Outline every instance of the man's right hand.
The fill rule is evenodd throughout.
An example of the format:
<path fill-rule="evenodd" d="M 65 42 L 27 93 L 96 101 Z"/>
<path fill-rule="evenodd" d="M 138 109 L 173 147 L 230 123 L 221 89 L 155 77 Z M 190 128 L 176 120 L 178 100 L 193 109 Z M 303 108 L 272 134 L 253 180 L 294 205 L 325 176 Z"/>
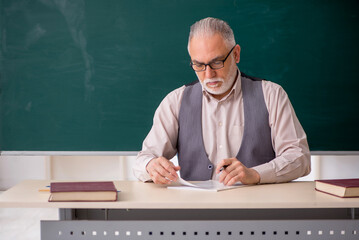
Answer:
<path fill-rule="evenodd" d="M 169 184 L 173 181 L 176 181 L 178 178 L 176 171 L 180 170 L 180 166 L 175 166 L 172 162 L 167 159 L 163 157 L 158 157 L 160 158 L 155 158 L 153 159 L 147 164 L 146 169 L 154 183 L 159 184 Z"/>

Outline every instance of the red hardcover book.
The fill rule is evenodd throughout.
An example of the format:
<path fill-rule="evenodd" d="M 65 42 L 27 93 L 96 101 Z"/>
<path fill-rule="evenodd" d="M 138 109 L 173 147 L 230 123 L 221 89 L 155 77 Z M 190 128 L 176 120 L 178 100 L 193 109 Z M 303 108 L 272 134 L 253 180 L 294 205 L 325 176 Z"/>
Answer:
<path fill-rule="evenodd" d="M 117 190 L 113 182 L 107 181 L 109 182 L 52 182 L 50 188 L 51 196 L 50 194 L 49 202 L 82 201 L 86 202 L 91 201 L 97 202 L 106 201 L 117 201 Z"/>
<path fill-rule="evenodd" d="M 320 180 L 316 180 L 315 183 L 315 189 L 318 191 L 344 198 L 355 197 L 359 197 L 359 178 L 354 178 L 356 179 L 340 179 Z"/>

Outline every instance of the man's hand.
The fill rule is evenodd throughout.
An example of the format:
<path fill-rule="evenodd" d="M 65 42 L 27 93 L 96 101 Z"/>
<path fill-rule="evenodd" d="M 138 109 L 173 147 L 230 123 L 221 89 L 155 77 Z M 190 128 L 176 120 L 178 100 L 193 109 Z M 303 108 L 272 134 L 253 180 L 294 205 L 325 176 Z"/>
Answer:
<path fill-rule="evenodd" d="M 238 159 L 234 158 L 229 158 L 231 159 L 223 159 L 218 165 L 216 169 L 217 174 L 221 173 L 220 178 L 219 176 L 219 181 L 228 186 L 232 185 L 239 181 L 244 184 L 256 184 L 260 182 L 260 176 L 256 170 L 249 168 L 248 168 L 241 163 Z M 223 167 L 223 171 L 220 171 L 222 167 Z"/>
<path fill-rule="evenodd" d="M 176 171 L 180 170 L 180 166 L 174 166 L 174 164 L 167 159 L 163 157 L 158 157 L 160 158 L 155 158 L 153 159 L 147 164 L 146 169 L 154 183 L 159 184 L 169 184 L 173 181 L 176 181 L 178 178 Z"/>

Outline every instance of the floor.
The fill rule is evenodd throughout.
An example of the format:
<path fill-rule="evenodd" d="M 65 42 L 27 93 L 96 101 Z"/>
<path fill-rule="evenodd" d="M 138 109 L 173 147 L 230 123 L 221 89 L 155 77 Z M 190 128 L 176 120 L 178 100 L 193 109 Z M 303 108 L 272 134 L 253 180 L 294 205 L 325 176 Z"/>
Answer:
<path fill-rule="evenodd" d="M 40 240 L 40 220 L 58 220 L 58 209 L 38 208 L 0 208 L 0 240 Z"/>

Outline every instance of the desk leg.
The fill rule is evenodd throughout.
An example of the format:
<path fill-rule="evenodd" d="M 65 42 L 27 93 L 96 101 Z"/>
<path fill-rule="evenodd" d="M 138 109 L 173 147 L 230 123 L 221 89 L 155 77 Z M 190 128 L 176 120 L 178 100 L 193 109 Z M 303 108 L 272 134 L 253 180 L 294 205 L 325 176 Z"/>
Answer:
<path fill-rule="evenodd" d="M 76 219 L 75 214 L 75 209 L 61 209 L 63 208 L 59 209 L 59 219 L 62 220 L 74 220 Z"/>
<path fill-rule="evenodd" d="M 351 219 L 353 219 L 354 221 L 355 217 L 355 208 L 351 208 Z"/>

